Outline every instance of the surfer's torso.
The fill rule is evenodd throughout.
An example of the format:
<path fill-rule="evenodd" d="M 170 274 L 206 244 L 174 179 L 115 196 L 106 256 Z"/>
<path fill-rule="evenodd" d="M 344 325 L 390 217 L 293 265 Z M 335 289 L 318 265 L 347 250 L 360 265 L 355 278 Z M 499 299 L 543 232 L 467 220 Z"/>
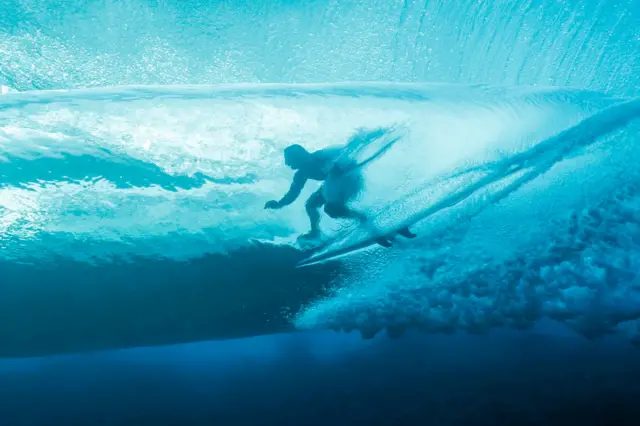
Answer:
<path fill-rule="evenodd" d="M 336 146 L 327 148 L 311 153 L 310 163 L 303 169 L 298 171 L 303 173 L 307 179 L 322 181 L 326 180 L 332 167 L 341 154 L 343 149 L 341 146 Z"/>

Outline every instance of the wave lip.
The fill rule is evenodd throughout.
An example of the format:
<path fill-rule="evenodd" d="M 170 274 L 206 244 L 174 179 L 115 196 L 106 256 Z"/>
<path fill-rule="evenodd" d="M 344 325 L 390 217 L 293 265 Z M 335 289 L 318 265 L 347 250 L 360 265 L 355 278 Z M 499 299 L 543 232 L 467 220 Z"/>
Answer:
<path fill-rule="evenodd" d="M 495 84 L 578 86 L 617 94 L 639 96 L 640 81 L 637 30 L 640 12 L 634 3 L 627 0 L 612 0 L 606 4 L 599 0 L 587 0 L 569 5 L 549 0 L 542 0 L 533 6 L 529 0 L 504 0 L 488 4 L 474 0 L 390 3 L 386 0 L 371 0 L 357 4 L 350 2 L 329 5 L 319 2 L 300 7 L 288 0 L 230 1 L 222 5 L 215 3 L 169 1 L 158 7 L 139 1 L 113 2 L 5 0 L 0 6 L 0 82 L 24 91 L 38 89 L 58 89 L 135 84 L 156 84 L 262 82 L 327 82 L 358 80 L 485 82 Z"/>
<path fill-rule="evenodd" d="M 604 137 L 587 146 L 576 146 L 572 159 L 565 159 L 506 199 L 468 221 L 469 232 L 443 233 L 456 215 L 443 211 L 420 225 L 421 240 L 390 251 L 367 251 L 362 257 L 306 269 L 294 269 L 302 254 L 289 247 L 254 246 L 250 239 L 286 238 L 306 231 L 308 224 L 301 201 L 283 211 L 272 212 L 261 209 L 266 200 L 279 198 L 287 189 L 292 173 L 282 165 L 282 149 L 295 142 L 314 149 L 345 141 L 359 129 L 404 126 L 407 134 L 364 173 L 370 188 L 358 202 L 375 213 L 394 194 L 421 194 L 398 207 L 415 209 L 425 200 L 420 188 L 439 176 L 470 167 L 485 170 L 545 146 L 544 141 L 625 100 L 579 90 L 494 87 L 481 85 L 343 83 L 330 85 L 254 85 L 102 88 L 91 90 L 14 93 L 0 97 L 0 253 L 1 289 L 0 324 L 20 324 L 13 328 L 0 328 L 5 357 L 245 336 L 317 327 L 374 329 L 396 327 L 400 315 L 412 319 L 422 300 L 406 296 L 412 292 L 431 294 L 433 283 L 423 271 L 440 274 L 442 318 L 459 317 L 445 296 L 453 291 L 443 283 L 464 287 L 471 274 L 483 270 L 471 254 L 476 250 L 496 269 L 520 252 L 493 249 L 511 239 L 494 224 L 540 226 L 540 216 L 531 213 L 554 203 L 566 214 L 575 210 L 581 199 L 567 182 L 549 181 L 542 196 L 531 188 L 553 175 L 598 179 L 589 189 L 601 201 L 615 181 L 606 171 L 627 170 L 635 151 L 629 143 L 615 156 L 605 149 L 615 144 Z M 495 289 L 480 295 L 462 292 L 460 306 L 479 310 L 472 297 L 505 310 Z M 551 241 L 550 235 L 523 232 L 527 259 L 542 259 L 538 247 Z M 479 328 L 501 322 L 493 317 L 483 322 L 472 316 L 473 327 L 456 320 L 442 321 L 447 327 Z M 323 218 L 323 228 L 337 236 L 344 224 Z M 597 164 L 584 169 L 598 172 L 582 176 L 573 162 L 588 161 Z M 361 315 L 380 304 L 382 317 Z M 403 270 L 410 279 L 400 286 L 396 281 Z M 451 188 L 441 188 L 427 197 L 443 196 Z M 540 206 L 533 210 L 522 207 L 533 200 Z M 505 312 L 502 322 L 516 321 Z M 404 322 L 420 325 L 425 322 L 411 319 Z M 453 265 L 468 265 L 462 272 Z M 563 223 L 561 213 L 552 219 Z M 493 229 L 494 237 L 481 233 Z M 308 187 L 303 198 L 316 188 Z"/>

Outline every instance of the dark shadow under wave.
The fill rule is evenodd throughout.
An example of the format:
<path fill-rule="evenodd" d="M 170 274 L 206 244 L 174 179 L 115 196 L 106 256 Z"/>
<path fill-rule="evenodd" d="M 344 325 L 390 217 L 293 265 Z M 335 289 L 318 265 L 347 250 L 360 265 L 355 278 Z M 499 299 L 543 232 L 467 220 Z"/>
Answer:
<path fill-rule="evenodd" d="M 95 265 L 59 258 L 37 266 L 10 262 L 0 262 L 3 292 L 0 305 L 0 357 L 29 357 L 71 352 L 169 344 L 216 339 L 232 338 L 295 331 L 289 319 L 305 305 L 330 291 L 326 284 L 340 271 L 337 265 L 305 271 L 293 267 L 304 255 L 291 247 L 253 245 L 236 251 L 231 255 L 211 255 L 182 262 L 174 260 L 137 257 Z"/>
<path fill-rule="evenodd" d="M 370 346 L 344 352 L 337 358 L 324 358 L 321 353 L 339 341 L 327 339 L 321 350 L 311 348 L 305 336 L 279 336 L 268 339 L 278 343 L 282 354 L 271 360 L 263 339 L 251 339 L 244 343 L 251 353 L 228 349 L 229 342 L 216 342 L 192 345 L 186 350 L 176 347 L 69 356 L 33 360 L 3 361 L 11 370 L 0 371 L 0 417 L 9 425 L 82 426 L 95 424 L 124 425 L 346 425 L 421 425 L 430 424 L 455 426 L 532 425 L 637 425 L 640 412 L 637 399 L 640 394 L 640 360 L 634 350 L 615 339 L 593 342 L 573 336 L 498 331 L 482 337 L 409 335 L 390 344 L 386 339 L 379 339 Z M 308 338 L 322 340 L 321 333 Z"/>

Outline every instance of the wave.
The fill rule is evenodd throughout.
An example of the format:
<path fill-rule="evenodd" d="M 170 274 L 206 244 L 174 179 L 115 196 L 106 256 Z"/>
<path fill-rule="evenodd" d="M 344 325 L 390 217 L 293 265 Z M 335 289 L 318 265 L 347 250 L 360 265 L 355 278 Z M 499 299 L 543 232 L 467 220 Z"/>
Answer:
<path fill-rule="evenodd" d="M 547 314 L 579 325 L 576 329 L 614 328 L 610 313 L 621 309 L 595 310 L 610 327 L 568 304 L 569 298 L 598 287 L 573 284 L 562 287 L 549 277 L 578 257 L 583 261 L 596 246 L 607 245 L 601 261 L 628 262 L 635 255 L 633 241 L 610 243 L 613 234 L 591 234 L 586 244 L 581 233 L 589 230 L 580 209 L 593 208 L 612 227 L 623 226 L 617 218 L 635 199 L 632 140 L 637 136 L 637 102 L 574 89 L 498 87 L 479 85 L 346 83 L 342 84 L 117 87 L 85 90 L 9 93 L 0 98 L 0 267 L 4 297 L 0 303 L 2 330 L 2 356 L 18 356 L 247 336 L 310 328 L 359 329 L 366 337 L 383 328 L 393 331 L 415 326 L 431 330 L 480 329 L 502 324 L 524 326 Z M 395 194 L 415 194 L 413 206 L 426 206 L 435 195 L 419 191 L 429 180 L 472 167 L 486 171 L 522 169 L 515 179 L 532 170 L 541 172 L 498 203 L 483 202 L 480 194 L 461 209 L 446 209 L 418 224 L 420 239 L 391 250 L 373 250 L 325 265 L 295 269 L 304 254 L 289 247 L 254 246 L 251 238 L 287 238 L 307 230 L 302 200 L 280 212 L 263 211 L 264 202 L 284 195 L 292 174 L 281 161 L 283 147 L 297 142 L 313 150 L 345 141 L 361 128 L 392 128 L 401 124 L 408 132 L 390 151 L 367 167 L 367 195 L 360 202 L 373 208 Z M 623 320 L 637 319 L 631 283 L 606 275 L 625 302 Z M 557 264 L 548 259 L 562 235 L 571 247 Z M 344 224 L 322 218 L 327 233 L 339 233 Z M 550 279 L 541 285 L 522 284 L 530 270 L 539 272 L 530 282 Z M 581 144 L 585 122 L 592 129 L 589 144 Z M 464 217 L 469 205 L 484 206 L 480 213 Z M 579 221 L 580 231 L 570 232 L 572 221 Z M 552 222 L 558 231 L 543 231 Z M 440 187 L 441 196 L 452 189 Z"/>

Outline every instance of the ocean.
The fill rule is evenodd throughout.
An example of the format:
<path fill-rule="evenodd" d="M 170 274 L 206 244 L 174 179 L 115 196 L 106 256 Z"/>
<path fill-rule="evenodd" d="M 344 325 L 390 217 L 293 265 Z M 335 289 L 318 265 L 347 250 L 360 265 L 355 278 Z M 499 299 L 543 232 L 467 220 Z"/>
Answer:
<path fill-rule="evenodd" d="M 0 0 L 0 425 L 389 425 L 393 424 L 474 425 L 636 425 L 640 416 L 640 220 L 640 2 L 624 0 L 571 2 L 545 0 L 447 1 L 302 1 Z M 312 251 L 295 243 L 310 228 L 304 202 L 321 184 L 309 181 L 296 202 L 280 210 L 264 210 L 265 202 L 283 197 L 294 174 L 284 163 L 283 150 L 296 143 L 311 151 L 346 142 L 356 135 L 393 141 L 383 153 L 356 169 L 364 187 L 352 205 L 372 218 L 368 229 L 322 215 L 325 244 Z M 386 235 L 407 224 L 416 239 L 393 238 L 391 248 L 367 243 L 372 231 Z"/>

